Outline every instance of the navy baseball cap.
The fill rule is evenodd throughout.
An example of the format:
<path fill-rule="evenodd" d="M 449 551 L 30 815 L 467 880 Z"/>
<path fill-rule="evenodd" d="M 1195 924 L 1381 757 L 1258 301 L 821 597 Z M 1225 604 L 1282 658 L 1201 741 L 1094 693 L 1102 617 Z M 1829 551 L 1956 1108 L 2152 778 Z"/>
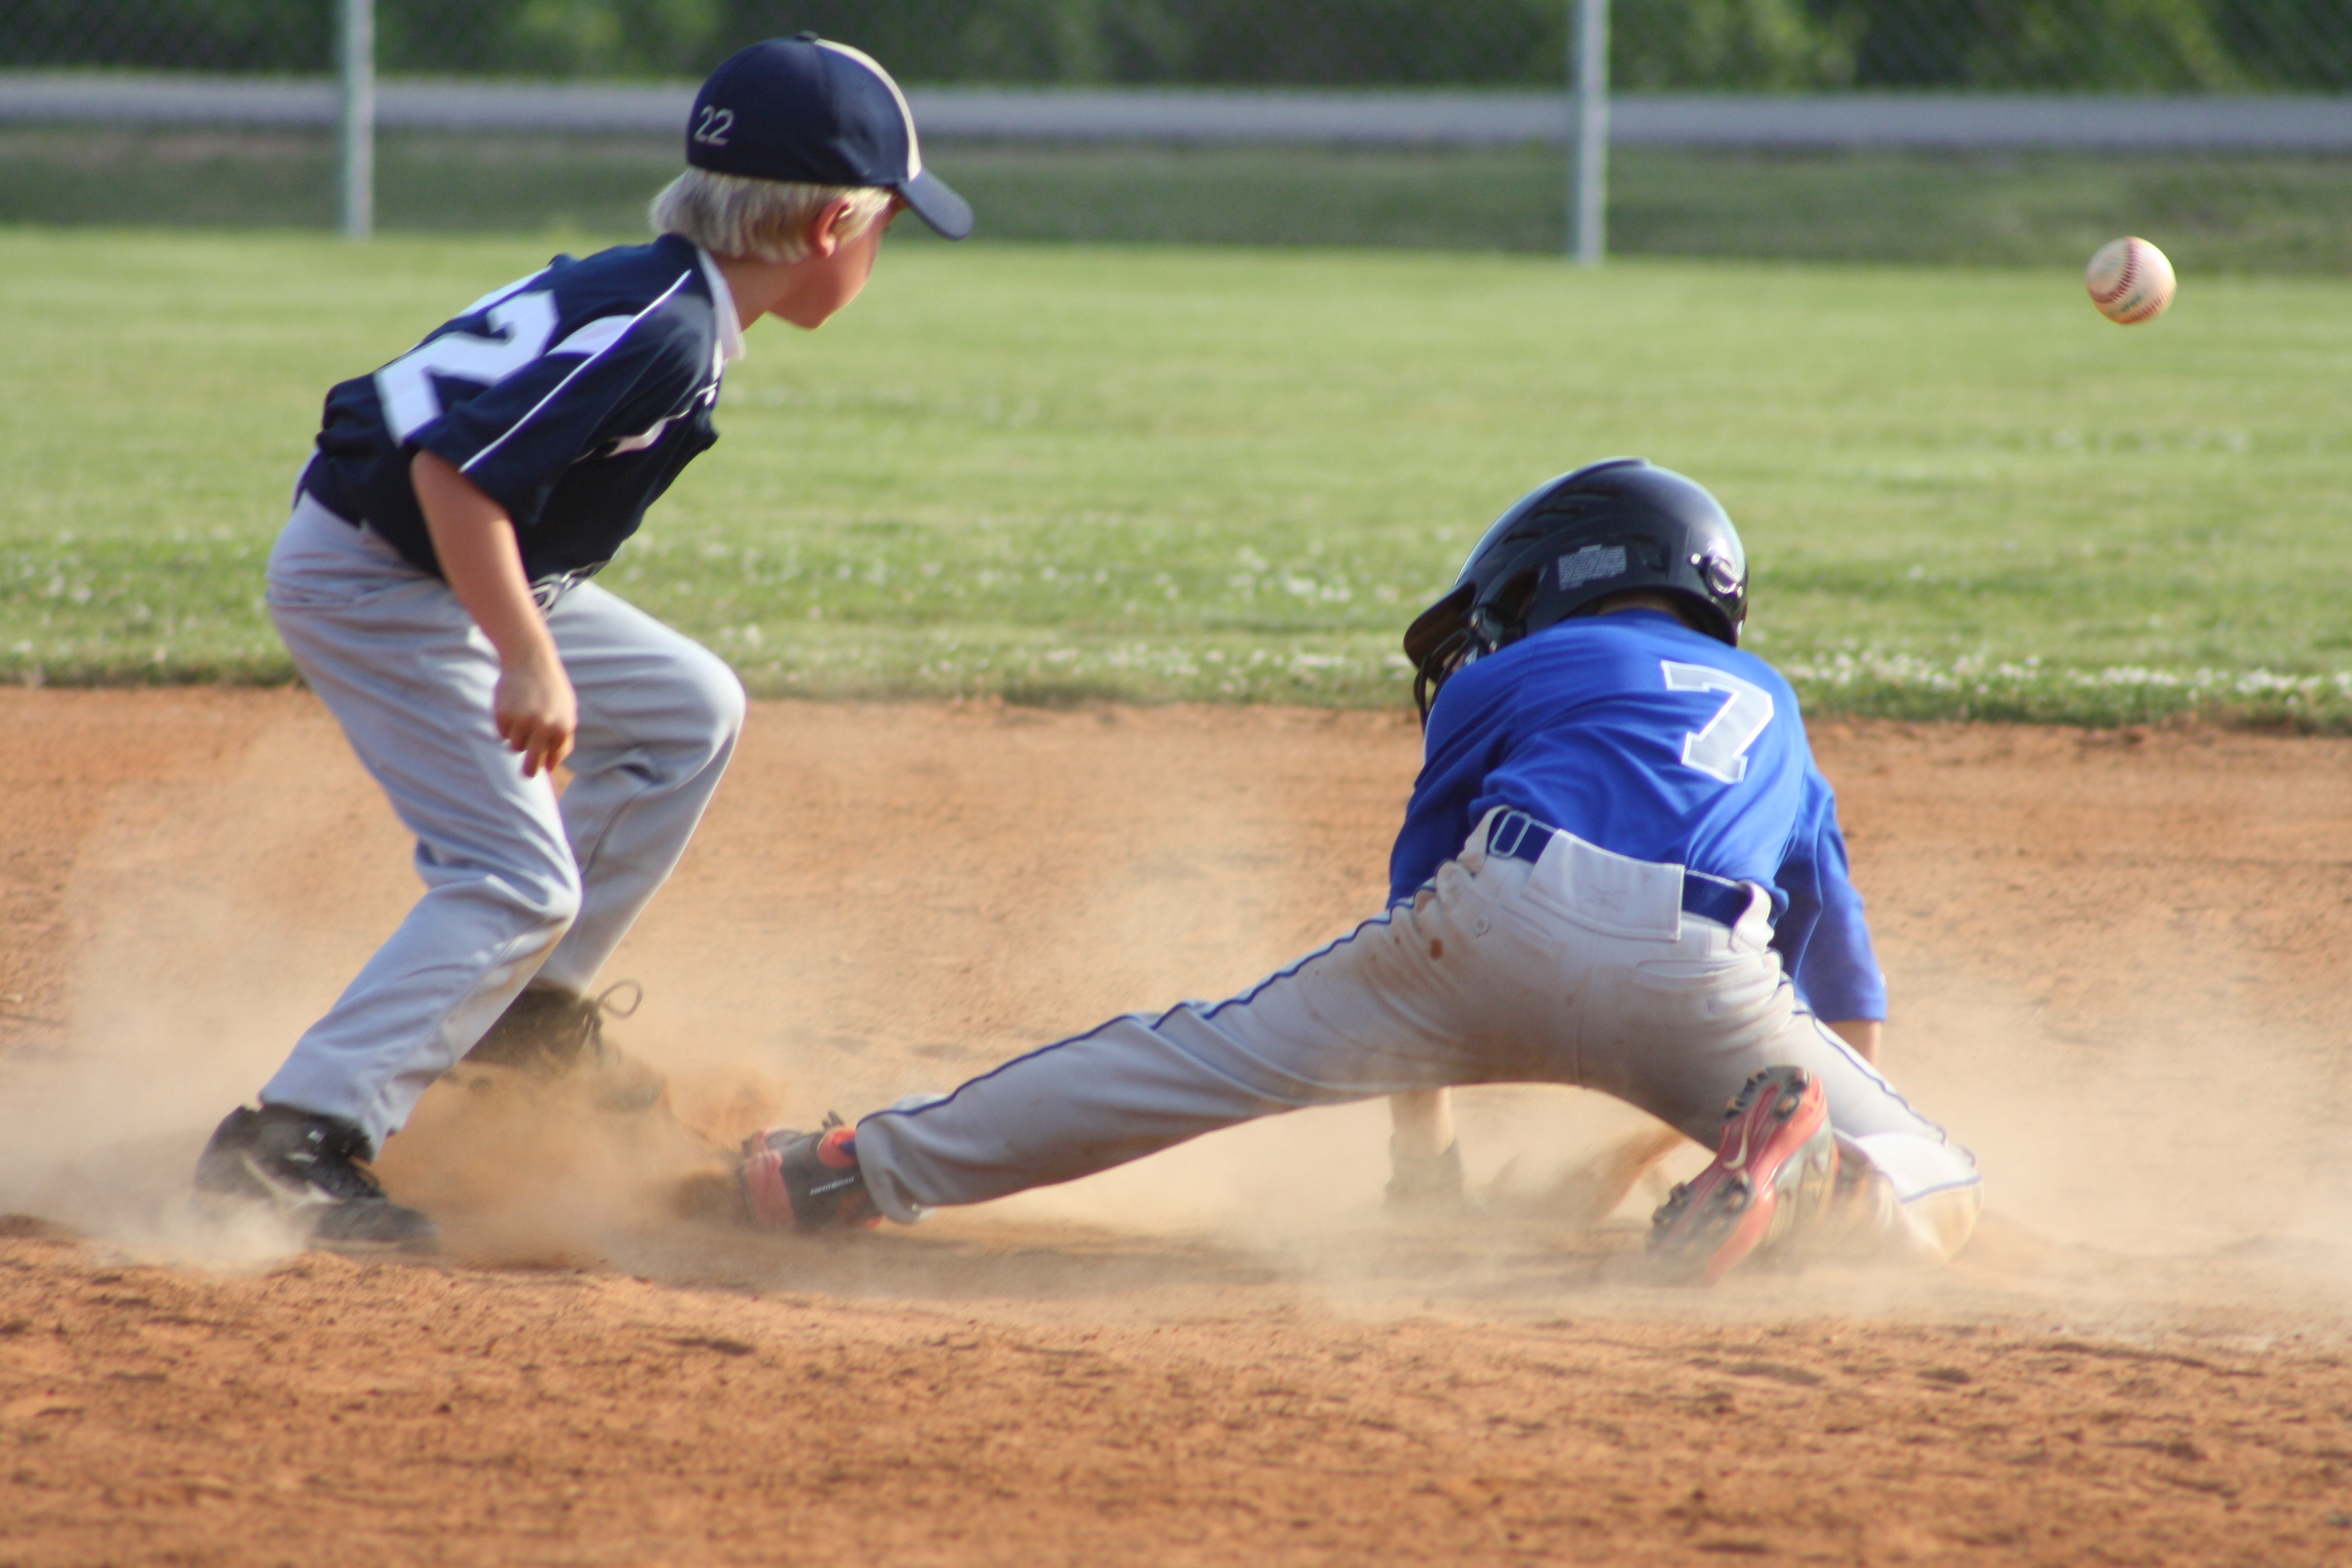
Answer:
<path fill-rule="evenodd" d="M 804 33 L 750 46 L 724 60 L 700 88 L 687 130 L 687 161 L 693 166 L 728 174 L 825 185 L 885 187 L 895 191 L 926 224 L 944 237 L 960 240 L 972 231 L 972 210 L 963 198 L 923 166 L 913 116 L 902 90 L 878 63 L 854 47 Z"/>

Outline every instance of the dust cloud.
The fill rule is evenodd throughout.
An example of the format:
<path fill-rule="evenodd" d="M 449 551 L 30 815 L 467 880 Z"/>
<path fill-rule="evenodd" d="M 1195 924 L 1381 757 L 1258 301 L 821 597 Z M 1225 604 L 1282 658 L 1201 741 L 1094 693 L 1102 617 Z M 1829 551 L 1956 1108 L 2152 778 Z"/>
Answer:
<path fill-rule="evenodd" d="M 745 1131 L 946 1089 L 998 1060 L 1127 1009 L 1233 991 L 1377 908 L 1385 841 L 1414 763 L 1411 728 L 1386 716 L 1203 712 L 1082 714 L 765 706 L 694 851 L 613 967 L 646 984 L 648 1005 L 616 1033 L 673 1079 L 671 1114 L 620 1119 L 562 1086 L 467 1068 L 436 1088 L 382 1162 L 388 1184 L 441 1216 L 458 1258 L 491 1262 L 595 1262 L 714 1213 L 678 1218 Z M 2315 782 L 2347 773 L 2332 743 L 2231 739 L 2312 801 L 2246 800 L 2243 758 L 2183 741 L 2157 754 L 2083 757 L 2064 736 L 1883 727 L 1825 735 L 1896 997 L 1886 1052 L 1892 1079 L 1981 1160 L 1990 1211 L 1978 1247 L 1934 1282 L 1765 1281 L 1747 1299 L 1769 1311 L 1858 1310 L 1874 1301 L 1999 1314 L 2116 1303 L 2259 1306 L 2287 1288 L 2335 1300 L 2352 1279 L 2339 1237 L 2352 1211 L 2340 1001 L 2323 965 L 2347 919 L 2263 858 L 2352 858 L 2352 815 Z M 41 1215 L 141 1256 L 242 1268 L 285 1256 L 292 1239 L 251 1218 L 226 1225 L 188 1199 L 186 1173 L 213 1123 L 254 1090 L 414 898 L 404 838 L 325 717 L 301 699 L 272 695 L 204 752 L 108 780 L 86 829 L 64 848 L 68 1030 L 0 1060 L 0 1209 Z M 1384 1218 L 1386 1121 L 1379 1104 L 1292 1115 L 1234 1130 L 1072 1185 L 1024 1194 L 948 1223 L 955 1237 L 1089 1231 L 1224 1248 L 1349 1303 L 1515 1307 L 1613 1289 L 1664 1185 L 1704 1163 L 1695 1145 L 1672 1152 L 1606 1216 L 1580 1213 L 1579 1170 L 1646 1124 L 1596 1095 L 1534 1086 L 1465 1091 L 1459 1112 L 1478 1211 L 1432 1227 Z"/>

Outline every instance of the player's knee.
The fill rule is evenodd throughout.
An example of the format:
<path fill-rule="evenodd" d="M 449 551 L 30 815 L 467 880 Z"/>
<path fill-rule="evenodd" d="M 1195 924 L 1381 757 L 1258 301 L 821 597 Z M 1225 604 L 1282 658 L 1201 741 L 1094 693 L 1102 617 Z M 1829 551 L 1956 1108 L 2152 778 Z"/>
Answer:
<path fill-rule="evenodd" d="M 747 696 L 743 686 L 734 671 L 721 664 L 711 691 L 711 715 L 715 732 L 722 735 L 730 747 L 740 733 L 747 713 Z"/>
<path fill-rule="evenodd" d="M 527 916 L 551 942 L 562 938 L 576 919 L 582 907 L 583 887 L 577 867 L 568 861 L 542 868 L 529 879 L 518 879 L 515 885 Z"/>
<path fill-rule="evenodd" d="M 706 758 L 722 758 L 730 753 L 746 718 L 747 698 L 740 681 L 732 669 L 718 657 L 698 648 L 697 655 L 680 672 L 678 697 L 681 717 L 688 721 L 686 729 L 707 741 Z"/>

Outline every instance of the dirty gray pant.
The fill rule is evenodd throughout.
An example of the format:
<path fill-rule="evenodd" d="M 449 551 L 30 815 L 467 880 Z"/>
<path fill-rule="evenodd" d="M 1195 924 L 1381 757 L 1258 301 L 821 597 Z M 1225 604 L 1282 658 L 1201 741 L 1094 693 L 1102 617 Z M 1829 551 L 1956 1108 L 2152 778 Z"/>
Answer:
<path fill-rule="evenodd" d="M 682 855 L 730 757 L 745 711 L 740 682 L 718 657 L 592 583 L 571 587 L 546 617 L 579 700 L 580 724 L 562 801 L 546 775 L 528 779 L 493 725 L 497 654 L 447 585 L 405 562 L 381 536 L 349 524 L 304 494 L 272 552 L 267 604 L 290 654 L 416 841 L 415 863 L 426 892 L 326 1015 L 303 1035 L 260 1099 L 356 1121 L 376 1145 L 403 1124 L 422 1091 L 467 1051 L 533 975 L 583 992 Z"/>
<path fill-rule="evenodd" d="M 1243 1120 L 1410 1090 L 1494 1082 L 1552 1082 L 1601 1089 L 1714 1146 L 1727 1101 L 1761 1068 L 1797 1064 L 1820 1076 L 1843 1150 L 1885 1174 L 1916 1249 L 1949 1255 L 1974 1224 L 1979 1183 L 1974 1161 L 1813 1016 L 1801 1011 L 1769 942 L 1769 901 L 1759 888 L 1736 927 L 1681 911 L 1682 868 L 1634 861 L 1555 832 L 1535 864 L 1485 849 L 1497 808 L 1422 892 L 1230 1000 L 1183 1004 L 1156 1017 L 1130 1015 L 1013 1060 L 936 1101 L 879 1111 L 858 1122 L 855 1142 L 867 1186 L 890 1217 L 911 1222 L 928 1206 L 974 1203 L 1092 1173 Z"/>

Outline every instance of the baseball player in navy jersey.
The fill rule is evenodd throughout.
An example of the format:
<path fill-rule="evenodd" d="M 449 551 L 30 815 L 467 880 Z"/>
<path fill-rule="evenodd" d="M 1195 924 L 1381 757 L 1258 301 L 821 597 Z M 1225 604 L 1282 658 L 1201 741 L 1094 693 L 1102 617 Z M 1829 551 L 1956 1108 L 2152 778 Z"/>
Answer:
<path fill-rule="evenodd" d="M 601 968 L 678 859 L 729 761 L 744 712 L 741 687 L 719 658 L 592 583 L 686 464 L 718 439 L 711 415 L 745 328 L 764 314 L 814 330 L 863 288 L 891 216 L 905 206 L 950 239 L 971 231 L 970 207 L 924 166 L 905 97 L 880 66 L 856 50 L 806 35 L 751 46 L 723 63 L 699 91 L 687 132 L 687 171 L 654 201 L 652 243 L 569 258 L 476 300 L 383 369 L 336 386 L 268 572 L 268 605 L 291 655 L 414 836 L 425 896 L 258 1094 L 219 1124 L 196 1167 L 199 1190 L 283 1208 L 321 1246 L 430 1247 L 430 1218 L 388 1200 L 365 1166 L 433 1080 L 460 1059 L 602 1073 L 599 1098 L 618 1106 L 652 1104 L 661 1080 L 606 1046 L 591 989 Z M 568 761 L 572 777 L 559 802 L 551 771 Z"/>
<path fill-rule="evenodd" d="M 1711 1281 L 1758 1251 L 1806 1238 L 1940 1259 L 1967 1239 L 1979 1202 L 1975 1163 L 1821 1019 L 1878 1020 L 1884 994 L 1826 784 L 1813 763 L 1790 687 L 1738 644 L 1747 608 L 1746 556 L 1729 517 L 1701 486 L 1633 458 L 1567 474 L 1520 500 L 1481 539 L 1454 590 L 1415 621 L 1405 637 L 1426 726 L 1426 758 L 1394 846 L 1390 907 L 1347 936 L 1229 999 L 1120 1017 L 1003 1064 L 953 1090 L 810 1131 L 773 1129 L 748 1141 L 738 1181 L 754 1223 L 806 1229 L 893 1218 L 1085 1176 L 1232 1123 L 1302 1108 L 1483 1082 L 1557 1082 L 1603 1090 L 1717 1151 L 1655 1216 L 1651 1252 L 1671 1275 Z"/>

